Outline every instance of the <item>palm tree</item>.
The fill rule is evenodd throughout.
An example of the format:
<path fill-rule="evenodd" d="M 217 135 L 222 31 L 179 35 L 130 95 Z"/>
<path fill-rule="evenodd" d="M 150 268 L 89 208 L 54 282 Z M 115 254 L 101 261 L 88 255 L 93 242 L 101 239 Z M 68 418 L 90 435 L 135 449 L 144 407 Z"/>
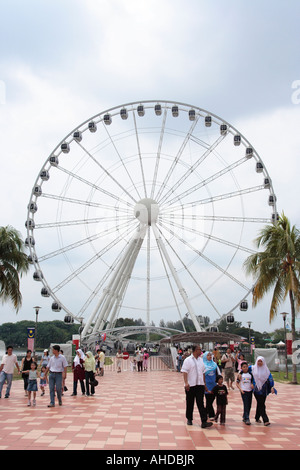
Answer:
<path fill-rule="evenodd" d="M 273 321 L 278 311 L 279 305 L 289 297 L 291 308 L 292 326 L 291 324 L 293 345 L 296 339 L 295 326 L 296 312 L 300 311 L 300 285 L 299 281 L 300 267 L 300 232 L 295 226 L 291 226 L 289 219 L 282 213 L 276 225 L 268 225 L 263 228 L 255 242 L 258 249 L 263 247 L 265 251 L 260 251 L 248 257 L 244 264 L 247 273 L 252 274 L 255 280 L 255 284 L 253 290 L 253 308 L 274 287 L 270 310 L 269 319 L 270 323 Z M 297 383 L 297 375 L 296 364 L 293 363 L 293 383 Z"/>
<path fill-rule="evenodd" d="M 0 297 L 3 303 L 9 301 L 13 303 L 14 308 L 18 311 L 22 303 L 22 296 L 20 290 L 20 277 L 28 271 L 29 267 L 28 258 L 25 252 L 24 253 L 25 246 L 20 233 L 14 228 L 10 226 L 0 227 Z"/>

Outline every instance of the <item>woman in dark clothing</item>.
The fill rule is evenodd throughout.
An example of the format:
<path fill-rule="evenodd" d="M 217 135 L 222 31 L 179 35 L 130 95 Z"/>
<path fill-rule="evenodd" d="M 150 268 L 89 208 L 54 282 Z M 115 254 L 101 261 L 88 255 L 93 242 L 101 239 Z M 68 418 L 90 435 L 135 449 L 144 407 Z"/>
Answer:
<path fill-rule="evenodd" d="M 27 350 L 26 356 L 22 359 L 21 365 L 22 377 L 24 382 L 24 386 L 25 396 L 27 396 L 28 395 L 27 390 L 29 378 L 29 372 L 25 373 L 25 371 L 30 371 L 31 367 L 31 363 L 33 362 L 32 356 L 32 352 L 31 350 Z"/>

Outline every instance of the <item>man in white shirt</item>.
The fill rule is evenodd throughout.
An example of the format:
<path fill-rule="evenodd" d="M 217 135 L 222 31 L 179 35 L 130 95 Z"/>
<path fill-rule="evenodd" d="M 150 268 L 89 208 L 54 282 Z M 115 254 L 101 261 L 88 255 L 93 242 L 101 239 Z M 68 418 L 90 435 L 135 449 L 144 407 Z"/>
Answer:
<path fill-rule="evenodd" d="M 207 413 L 204 404 L 204 394 L 207 389 L 205 383 L 205 367 L 203 361 L 200 356 L 201 354 L 201 349 L 199 345 L 193 345 L 191 355 L 185 359 L 181 371 L 183 374 L 186 397 L 186 416 L 188 425 L 192 425 L 194 404 L 195 400 L 198 408 L 201 420 L 201 428 L 207 428 L 212 426 L 212 422 L 207 422 Z"/>
<path fill-rule="evenodd" d="M 17 356 L 13 352 L 13 347 L 8 345 L 7 349 L 7 353 L 3 356 L 2 361 L 0 367 L 0 397 L 1 399 L 2 389 L 6 380 L 7 382 L 7 386 L 5 396 L 5 398 L 9 398 L 10 394 L 10 391 L 13 379 L 14 367 L 17 367 L 19 374 L 20 372 L 19 366 L 17 360 Z"/>
<path fill-rule="evenodd" d="M 55 407 L 55 389 L 56 391 L 59 405 L 62 405 L 62 389 L 63 379 L 65 379 L 67 374 L 67 368 L 68 364 L 66 359 L 60 352 L 60 345 L 55 345 L 52 349 L 53 355 L 50 359 L 46 370 L 45 377 L 50 370 L 49 379 L 50 405 L 49 403 L 48 407 Z"/>

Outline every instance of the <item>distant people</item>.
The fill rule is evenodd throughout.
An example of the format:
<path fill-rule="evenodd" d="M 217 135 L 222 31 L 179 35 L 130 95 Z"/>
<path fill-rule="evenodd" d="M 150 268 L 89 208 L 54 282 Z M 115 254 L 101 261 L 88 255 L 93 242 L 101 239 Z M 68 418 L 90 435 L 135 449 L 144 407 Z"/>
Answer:
<path fill-rule="evenodd" d="M 102 376 L 104 375 L 105 356 L 105 353 L 103 349 L 100 349 L 99 354 L 99 375 Z"/>
<path fill-rule="evenodd" d="M 235 358 L 230 348 L 227 348 L 227 349 L 226 353 L 222 356 L 221 361 L 223 366 L 225 377 L 225 381 L 227 382 L 228 390 L 230 387 L 233 391 L 234 389 L 233 384 L 235 380 L 234 370 Z"/>
<path fill-rule="evenodd" d="M 85 356 L 82 350 L 79 348 L 76 352 L 74 359 L 72 363 L 73 377 L 73 392 L 71 396 L 77 396 L 77 392 L 78 380 L 80 383 L 82 395 L 85 395 L 86 390 L 85 389 L 85 371 L 84 366 Z"/>
<path fill-rule="evenodd" d="M 121 373 L 121 369 L 123 357 L 123 354 L 120 348 L 119 348 L 117 352 L 116 357 L 117 372 L 120 373 Z"/>
<path fill-rule="evenodd" d="M 219 422 L 218 421 L 220 415 L 220 423 L 221 425 L 225 425 L 226 421 L 226 409 L 228 402 L 228 391 L 227 387 L 223 383 L 223 379 L 222 375 L 218 375 L 216 381 L 217 379 L 217 383 L 216 385 L 213 389 L 211 393 L 216 397 L 217 407 L 217 409 L 215 417 L 215 422 Z"/>
<path fill-rule="evenodd" d="M 206 409 L 209 419 L 213 420 L 215 416 L 215 412 L 213 406 L 213 404 L 215 397 L 211 392 L 217 383 L 217 376 L 221 375 L 220 371 L 217 364 L 213 359 L 213 356 L 210 351 L 206 351 L 202 357 L 205 368 L 205 381 L 207 389 L 205 392 L 206 405 Z"/>
<path fill-rule="evenodd" d="M 136 357 L 138 372 L 143 371 L 143 354 L 142 350 L 138 349 L 137 349 L 136 353 Z"/>
<path fill-rule="evenodd" d="M 277 392 L 274 387 L 274 381 L 269 369 L 266 364 L 265 358 L 262 356 L 258 356 L 255 365 L 251 367 L 251 371 L 253 375 L 254 394 L 257 404 L 256 408 L 255 419 L 257 423 L 261 423 L 261 417 L 265 426 L 269 426 L 270 422 L 266 412 L 266 406 L 265 404 L 267 396 L 271 393 L 273 394 Z"/>
<path fill-rule="evenodd" d="M 183 364 L 183 352 L 181 348 L 178 350 L 177 359 L 176 357 L 177 361 L 177 371 L 180 372 Z"/>
<path fill-rule="evenodd" d="M 10 392 L 12 384 L 14 370 L 15 366 L 20 374 L 20 369 L 18 364 L 17 357 L 13 352 L 13 347 L 8 345 L 6 354 L 3 355 L 2 361 L 0 367 L 0 399 L 2 395 L 2 390 L 5 382 L 7 383 L 6 392 L 4 398 L 10 398 Z"/>
<path fill-rule="evenodd" d="M 85 372 L 86 388 L 86 396 L 93 396 L 95 393 L 95 388 L 94 384 L 96 368 L 96 364 L 94 356 L 91 351 L 87 351 L 84 363 Z"/>
<path fill-rule="evenodd" d="M 148 349 L 145 349 L 143 357 L 143 369 L 144 371 L 148 371 L 149 361 L 149 354 L 147 350 Z"/>
<path fill-rule="evenodd" d="M 188 425 L 193 425 L 193 412 L 195 399 L 201 420 L 201 427 L 206 428 L 212 426 L 212 422 L 207 422 L 207 414 L 204 405 L 204 395 L 206 387 L 205 384 L 205 367 L 203 361 L 200 356 L 201 354 L 201 350 L 199 345 L 193 345 L 192 350 L 192 354 L 186 358 L 180 371 L 183 373 L 185 393 L 186 395 L 186 416 Z"/>
<path fill-rule="evenodd" d="M 22 377 L 24 384 L 24 389 L 26 398 L 28 395 L 28 391 L 27 391 L 29 376 L 28 372 L 31 368 L 31 363 L 33 362 L 32 353 L 32 352 L 29 348 L 26 353 L 26 356 L 22 359 L 20 368 L 22 373 Z"/>
<path fill-rule="evenodd" d="M 67 368 L 68 364 L 66 359 L 61 353 L 59 345 L 54 345 L 52 349 L 53 354 L 50 358 L 45 374 L 46 378 L 49 373 L 49 381 L 50 403 L 48 408 L 55 407 L 55 391 L 56 391 L 58 402 L 61 407 L 62 403 L 62 390 L 63 382 L 66 378 L 67 372 Z"/>
<path fill-rule="evenodd" d="M 253 379 L 253 374 L 249 370 L 248 363 L 245 361 L 241 363 L 241 369 L 237 377 L 236 381 L 238 389 L 240 390 L 243 403 L 243 422 L 247 425 L 251 425 L 250 418 L 250 413 L 252 402 L 253 388 L 254 390 Z"/>

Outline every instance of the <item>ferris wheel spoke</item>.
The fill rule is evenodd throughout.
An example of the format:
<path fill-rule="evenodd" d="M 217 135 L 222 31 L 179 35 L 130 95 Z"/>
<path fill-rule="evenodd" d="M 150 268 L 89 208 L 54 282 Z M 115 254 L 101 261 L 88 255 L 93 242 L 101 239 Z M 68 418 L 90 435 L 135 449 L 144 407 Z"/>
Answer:
<path fill-rule="evenodd" d="M 54 228 L 70 226 L 85 225 L 101 223 L 120 221 L 124 221 L 129 219 L 127 215 L 119 216 L 121 215 L 116 215 L 116 216 L 96 218 L 88 219 L 88 218 L 77 220 L 73 220 L 48 223 L 38 224 L 35 225 L 35 230 L 49 228 Z"/>
<path fill-rule="evenodd" d="M 178 235 L 177 233 L 166 227 L 163 227 L 167 230 L 180 241 L 186 246 L 192 250 L 198 255 L 229 278 L 237 284 L 241 286 L 242 288 L 248 292 L 249 289 L 246 286 L 233 276 L 226 270 L 220 266 L 208 257 L 206 256 L 201 252 L 195 248 L 188 242 Z"/>
<path fill-rule="evenodd" d="M 194 234 L 207 239 L 232 247 L 236 250 L 240 250 L 254 255 L 255 251 L 251 249 L 250 249 L 239 244 L 234 243 L 228 240 L 223 239 L 200 231 L 195 228 L 191 228 L 185 225 L 176 223 L 177 222 L 172 221 L 168 221 L 168 224 L 177 228 L 181 229 L 181 231 L 187 231 Z M 165 226 L 165 225 L 162 221 L 160 225 Z"/>
<path fill-rule="evenodd" d="M 224 169 L 207 178 L 196 185 L 195 185 L 182 193 L 177 195 L 172 199 L 167 201 L 170 205 L 172 204 L 179 199 L 182 199 L 187 196 L 193 193 L 212 182 L 213 181 L 223 176 L 229 172 L 236 168 L 240 165 L 248 161 L 248 157 L 244 157 L 230 165 Z"/>
<path fill-rule="evenodd" d="M 155 200 L 160 203 L 160 199 L 164 190 L 178 163 L 184 151 L 192 133 L 194 130 L 198 122 L 200 116 L 198 115 L 191 125 L 189 130 L 186 135 L 170 168 L 165 178 L 164 177 L 164 182 L 157 194 Z"/>
<path fill-rule="evenodd" d="M 62 281 L 55 287 L 53 288 L 53 292 L 55 293 L 63 287 L 89 267 L 92 264 L 100 258 L 102 257 L 102 255 L 107 253 L 110 249 L 115 247 L 121 240 L 123 240 L 124 236 L 127 235 L 129 230 L 127 229 L 121 234 L 120 234 L 118 238 L 113 240 L 109 243 L 101 250 L 98 252 L 92 257 L 78 268 L 72 272 L 69 276 Z"/>
<path fill-rule="evenodd" d="M 184 206 L 186 208 L 191 207 L 195 207 L 198 205 L 208 204 L 227 199 L 240 196 L 265 189 L 265 185 L 258 185 L 260 186 L 255 186 L 253 187 L 235 191 L 230 193 L 223 194 L 203 199 L 197 200 L 176 206 L 169 206 L 167 210 L 169 211 L 167 212 L 172 212 L 183 209 Z M 163 207 L 160 211 L 160 213 L 164 213 Z"/>
<path fill-rule="evenodd" d="M 144 194 L 146 198 L 147 196 L 147 190 L 146 186 L 145 177 L 144 171 L 142 158 L 140 146 L 139 137 L 137 127 L 135 112 L 133 110 L 132 116 L 133 114 L 133 119 L 134 123 L 137 146 L 139 158 L 140 167 L 142 178 L 144 190 Z M 141 198 L 138 192 L 139 199 L 141 199 Z"/>
<path fill-rule="evenodd" d="M 108 196 L 113 199 L 117 200 L 118 201 L 121 199 L 114 194 L 97 185 L 94 184 L 89 181 L 70 171 L 60 166 L 56 168 L 67 174 L 71 177 L 76 179 L 85 184 L 91 187 L 95 190 L 100 192 Z M 130 198 L 135 202 L 135 201 L 131 195 L 130 194 Z M 129 203 L 126 204 L 129 205 Z"/>
<path fill-rule="evenodd" d="M 116 206 L 99 203 L 91 202 L 93 201 L 74 199 L 76 198 L 71 198 L 64 196 L 56 195 L 52 194 L 42 193 L 40 197 L 43 198 L 51 199 L 63 202 L 66 202 L 77 205 L 81 205 L 91 207 L 95 207 L 101 209 L 110 210 L 116 212 L 122 212 L 128 214 L 128 208 L 123 208 Z M 126 204 L 128 206 L 132 207 L 131 204 L 125 202 L 121 200 L 117 202 Z"/>
<path fill-rule="evenodd" d="M 119 181 L 115 178 L 113 176 L 97 159 L 79 142 L 75 141 L 81 148 L 96 164 L 104 172 L 117 186 L 122 191 L 134 202 L 136 202 L 136 201 L 129 191 L 127 191 Z M 135 188 L 135 186 L 130 175 L 129 176 L 131 181 L 134 186 Z M 124 164 L 123 160 L 121 158 L 122 163 Z M 98 189 L 97 187 L 94 189 Z"/>
<path fill-rule="evenodd" d="M 153 200 L 156 185 L 157 181 L 158 172 L 160 161 L 161 155 L 161 151 L 165 132 L 165 128 L 167 116 L 167 108 L 165 108 L 162 123 L 160 135 L 158 148 L 156 153 L 156 157 L 154 173 L 152 186 L 151 191 L 151 196 L 150 196 Z"/>
<path fill-rule="evenodd" d="M 200 220 L 217 222 L 220 221 L 224 222 L 245 223 L 255 223 L 266 224 L 270 222 L 270 218 L 264 218 L 244 217 L 240 217 L 220 216 L 212 215 L 204 216 L 206 215 L 188 214 L 181 215 L 171 214 L 171 220 L 195 220 L 199 221 Z M 164 221 L 168 216 L 167 207 L 164 213 Z M 184 205 L 181 207 L 184 208 Z"/>
<path fill-rule="evenodd" d="M 212 307 L 217 314 L 221 317 L 220 313 L 205 291 L 191 272 L 186 264 L 179 255 L 177 251 L 174 248 L 169 242 L 160 229 L 161 236 L 164 238 L 165 242 L 169 247 L 180 262 L 185 270 L 189 275 L 191 278 L 195 283 L 201 292 Z"/>
<path fill-rule="evenodd" d="M 69 252 L 69 251 L 77 248 L 96 240 L 102 237 L 106 237 L 106 236 L 114 233 L 119 230 L 125 226 L 125 227 L 129 226 L 127 221 L 122 224 L 119 225 L 119 226 L 108 229 L 103 230 L 103 231 L 93 235 L 80 240 L 76 242 L 69 245 L 63 247 L 50 253 L 43 256 L 39 257 L 39 262 L 42 262 L 52 258 L 61 254 Z"/>
<path fill-rule="evenodd" d="M 215 149 L 223 140 L 225 137 L 225 135 L 221 135 L 213 144 L 209 146 L 209 147 L 204 153 L 181 177 L 164 196 L 160 201 L 160 205 L 167 201 L 169 204 L 172 203 L 172 199 L 170 202 L 167 198 L 172 195 L 181 184 L 192 174 Z M 193 190 L 191 187 L 191 192 L 197 190 L 196 185 Z M 203 184 L 208 184 L 206 183 L 210 181 L 205 182 L 204 180 Z M 243 163 L 248 158 L 244 158 Z M 177 197 L 180 198 L 180 196 Z M 175 200 L 177 199 L 176 197 Z"/>

